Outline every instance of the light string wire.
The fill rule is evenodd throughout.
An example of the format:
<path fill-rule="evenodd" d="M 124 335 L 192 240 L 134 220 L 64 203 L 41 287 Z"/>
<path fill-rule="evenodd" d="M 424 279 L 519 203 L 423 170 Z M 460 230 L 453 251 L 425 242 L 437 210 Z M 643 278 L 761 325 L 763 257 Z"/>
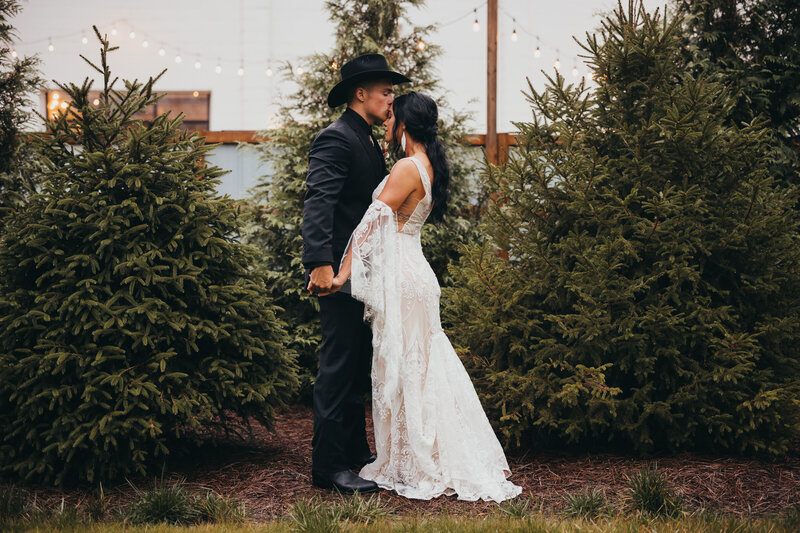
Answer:
<path fill-rule="evenodd" d="M 123 32 L 119 28 L 120 24 L 126 27 L 127 33 L 134 32 L 137 37 L 141 36 L 140 44 L 144 41 L 148 42 L 148 48 L 166 51 L 162 57 L 167 57 L 167 50 L 174 51 L 176 57 L 180 56 L 182 61 L 183 57 L 182 51 L 190 50 L 194 47 L 185 43 L 179 45 L 158 39 L 150 39 L 148 33 L 139 31 L 127 18 L 118 18 L 98 26 L 101 34 L 105 33 L 112 45 L 120 45 L 125 42 Z M 79 36 L 93 39 L 94 35 L 90 27 L 90 31 L 82 29 L 27 41 L 18 41 L 17 46 L 26 48 L 43 43 L 51 44 Z M 519 23 L 514 15 L 501 6 L 498 6 L 503 15 L 512 21 L 513 27 L 536 39 L 537 47 L 555 51 L 556 59 L 560 61 L 561 52 L 559 48 L 551 46 L 542 40 L 540 36 Z M 184 54 L 195 62 L 199 62 L 203 65 L 233 65 L 237 67 L 243 67 L 243 54 L 240 42 L 240 58 L 238 62 L 234 59 L 227 60 L 217 56 L 216 62 L 211 59 L 212 55 L 208 55 L 191 52 Z M 434 25 L 437 29 L 449 27 L 462 21 L 487 5 L 487 0 L 475 5 L 461 15 L 444 23 Z M 270 55 L 268 58 L 249 62 L 248 65 L 253 65 L 257 68 L 266 68 L 266 74 L 271 75 L 273 71 L 272 67 L 279 63 L 278 59 Z M 113 36 L 110 32 L 112 28 L 117 28 L 117 35 Z M 572 58 L 576 66 L 580 62 Z M 106 32 L 100 28 L 109 28 Z"/>

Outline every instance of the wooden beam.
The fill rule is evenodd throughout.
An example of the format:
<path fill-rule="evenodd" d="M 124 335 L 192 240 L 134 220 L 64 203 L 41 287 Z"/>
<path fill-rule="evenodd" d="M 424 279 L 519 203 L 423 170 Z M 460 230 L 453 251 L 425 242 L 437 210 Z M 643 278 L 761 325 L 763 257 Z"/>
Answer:
<path fill-rule="evenodd" d="M 248 143 L 257 143 L 269 140 L 269 138 L 259 136 L 257 130 L 222 130 L 218 131 L 194 130 L 201 136 L 205 137 L 207 144 L 238 144 L 239 142 Z M 485 146 L 486 140 L 486 134 L 468 134 L 461 139 L 466 143 L 472 146 Z M 509 133 L 497 133 L 498 143 L 504 146 L 517 146 L 516 135 Z M 23 133 L 25 139 L 29 142 L 33 140 L 30 133 Z M 39 135 L 45 134 L 45 132 L 35 132 Z M 557 140 L 560 144 L 563 141 Z"/>
<path fill-rule="evenodd" d="M 496 109 L 497 111 L 497 57 L 498 35 L 498 0 L 488 0 L 487 5 L 487 84 L 486 149 L 488 160 L 494 164 L 499 164 L 498 150 Z"/>
<path fill-rule="evenodd" d="M 221 131 L 198 131 L 197 133 L 202 136 L 206 137 L 206 143 L 212 144 L 212 143 L 235 144 L 239 142 L 256 143 L 264 139 L 257 139 L 257 132 L 252 130 L 223 130 Z"/>

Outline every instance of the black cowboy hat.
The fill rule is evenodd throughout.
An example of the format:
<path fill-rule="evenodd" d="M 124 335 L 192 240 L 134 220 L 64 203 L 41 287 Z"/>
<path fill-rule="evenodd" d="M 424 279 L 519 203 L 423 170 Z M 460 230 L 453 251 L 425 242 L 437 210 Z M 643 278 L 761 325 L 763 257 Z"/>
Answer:
<path fill-rule="evenodd" d="M 347 93 L 348 88 L 354 83 L 368 79 L 374 79 L 389 78 L 393 84 L 410 82 L 411 80 L 405 76 L 390 69 L 387 60 L 383 55 L 375 53 L 361 55 L 345 63 L 341 68 L 342 79 L 329 93 L 327 100 L 329 106 L 333 108 L 346 103 Z"/>

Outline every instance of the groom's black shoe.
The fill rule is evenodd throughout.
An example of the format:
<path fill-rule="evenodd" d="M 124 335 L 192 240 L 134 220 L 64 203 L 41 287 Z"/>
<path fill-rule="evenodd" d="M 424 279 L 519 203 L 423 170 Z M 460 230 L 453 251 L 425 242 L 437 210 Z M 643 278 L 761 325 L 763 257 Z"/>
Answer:
<path fill-rule="evenodd" d="M 334 489 L 343 494 L 353 494 L 354 492 L 367 493 L 378 491 L 378 485 L 374 482 L 370 480 L 366 480 L 358 476 L 350 470 L 345 470 L 330 474 L 324 474 L 312 471 L 312 482 L 315 486 L 326 489 Z"/>

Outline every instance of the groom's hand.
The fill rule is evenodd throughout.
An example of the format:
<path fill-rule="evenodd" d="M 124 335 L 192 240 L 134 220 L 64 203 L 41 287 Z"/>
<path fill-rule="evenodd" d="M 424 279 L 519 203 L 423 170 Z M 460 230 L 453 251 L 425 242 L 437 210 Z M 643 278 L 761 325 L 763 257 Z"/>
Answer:
<path fill-rule="evenodd" d="M 334 276 L 332 265 L 323 265 L 313 269 L 310 275 L 310 280 L 307 288 L 311 294 L 321 293 L 320 295 L 327 294 L 331 289 Z"/>

